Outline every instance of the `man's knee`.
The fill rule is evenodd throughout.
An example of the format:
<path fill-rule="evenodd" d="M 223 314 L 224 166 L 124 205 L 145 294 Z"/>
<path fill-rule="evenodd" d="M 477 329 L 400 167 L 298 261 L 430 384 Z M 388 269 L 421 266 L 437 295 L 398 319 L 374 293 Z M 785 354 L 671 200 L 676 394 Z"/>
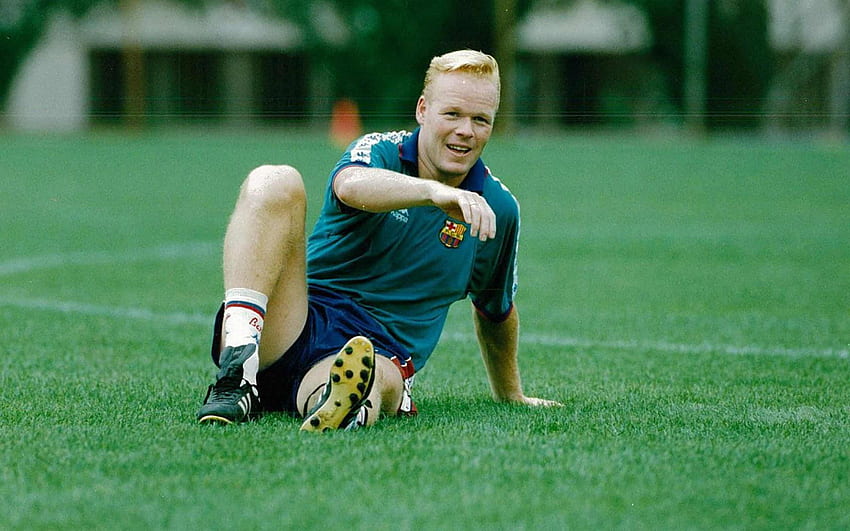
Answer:
<path fill-rule="evenodd" d="M 240 200 L 249 202 L 257 206 L 290 208 L 304 205 L 306 201 L 306 195 L 302 177 L 298 170 L 293 167 L 284 165 L 262 165 L 251 171 L 242 186 L 240 193 Z"/>

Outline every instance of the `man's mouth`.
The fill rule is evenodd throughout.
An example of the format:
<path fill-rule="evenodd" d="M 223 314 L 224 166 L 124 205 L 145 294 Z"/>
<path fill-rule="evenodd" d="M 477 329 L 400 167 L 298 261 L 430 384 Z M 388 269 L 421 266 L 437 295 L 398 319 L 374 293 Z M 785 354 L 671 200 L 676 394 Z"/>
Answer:
<path fill-rule="evenodd" d="M 471 149 L 471 148 L 463 146 L 451 144 L 448 144 L 447 146 L 449 150 L 456 154 L 460 155 L 464 155 L 472 150 Z"/>

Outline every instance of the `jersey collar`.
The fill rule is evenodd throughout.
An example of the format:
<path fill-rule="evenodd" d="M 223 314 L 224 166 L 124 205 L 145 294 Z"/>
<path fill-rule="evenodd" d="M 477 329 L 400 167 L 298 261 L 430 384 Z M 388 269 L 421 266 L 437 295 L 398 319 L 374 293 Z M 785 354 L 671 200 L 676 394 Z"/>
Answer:
<path fill-rule="evenodd" d="M 416 128 L 413 133 L 409 138 L 399 145 L 400 158 L 408 167 L 413 172 L 412 175 L 418 176 L 418 140 L 420 132 L 420 128 Z M 484 184 L 487 174 L 487 169 L 480 157 L 470 170 L 467 176 L 458 188 L 478 193 L 482 193 L 484 188 Z"/>

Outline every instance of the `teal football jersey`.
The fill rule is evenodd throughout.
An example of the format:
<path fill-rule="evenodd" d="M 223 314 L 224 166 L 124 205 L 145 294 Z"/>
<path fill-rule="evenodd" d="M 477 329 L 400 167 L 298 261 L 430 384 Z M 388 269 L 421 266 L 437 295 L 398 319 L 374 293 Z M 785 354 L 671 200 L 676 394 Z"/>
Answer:
<path fill-rule="evenodd" d="M 439 339 L 451 304 L 469 296 L 478 310 L 493 320 L 503 320 L 511 310 L 516 289 L 516 255 L 520 228 L 519 205 L 508 189 L 478 160 L 460 187 L 480 193 L 497 215 L 497 237 L 484 243 L 470 236 L 468 225 L 450 217 L 437 207 L 416 207 L 381 213 L 369 213 L 348 207 L 336 198 L 332 184 L 336 172 L 348 165 L 359 165 L 382 168 L 417 177 L 418 134 L 417 130 L 369 134 L 353 142 L 332 171 L 327 185 L 323 208 L 308 242 L 307 255 L 309 283 L 337 291 L 351 298 L 365 309 L 410 352 L 417 371 L 425 366 Z"/>

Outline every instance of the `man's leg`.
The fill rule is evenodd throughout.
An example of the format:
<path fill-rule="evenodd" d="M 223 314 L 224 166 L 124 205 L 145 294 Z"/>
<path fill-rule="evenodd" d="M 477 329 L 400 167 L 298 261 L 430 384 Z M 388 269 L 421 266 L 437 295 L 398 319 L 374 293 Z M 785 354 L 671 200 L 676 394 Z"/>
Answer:
<path fill-rule="evenodd" d="M 268 295 L 268 308 L 260 342 L 260 368 L 264 368 L 278 359 L 298 337 L 306 320 L 307 306 L 305 217 L 306 213 L 306 194 L 301 176 L 297 170 L 288 166 L 261 166 L 251 172 L 243 184 L 225 236 L 223 264 L 225 290 L 236 288 L 246 288 Z"/>
<path fill-rule="evenodd" d="M 301 429 L 308 431 L 321 431 L 350 427 L 354 424 L 373 425 L 381 413 L 395 415 L 401 405 L 403 384 L 401 373 L 394 363 L 383 356 L 375 355 L 371 342 L 366 338 L 358 336 L 349 340 L 336 356 L 323 359 L 316 363 L 307 373 L 300 384 L 297 397 L 298 408 L 306 417 Z"/>
<path fill-rule="evenodd" d="M 228 423 L 249 419 L 259 408 L 257 389 L 257 372 L 277 360 L 298 338 L 306 319 L 307 309 L 305 221 L 306 197 L 301 176 L 295 169 L 287 166 L 261 166 L 252 171 L 244 182 L 225 236 L 224 247 L 224 281 L 226 296 L 223 329 L 223 348 L 216 385 L 211 386 L 204 404 L 198 414 L 199 421 Z"/>

